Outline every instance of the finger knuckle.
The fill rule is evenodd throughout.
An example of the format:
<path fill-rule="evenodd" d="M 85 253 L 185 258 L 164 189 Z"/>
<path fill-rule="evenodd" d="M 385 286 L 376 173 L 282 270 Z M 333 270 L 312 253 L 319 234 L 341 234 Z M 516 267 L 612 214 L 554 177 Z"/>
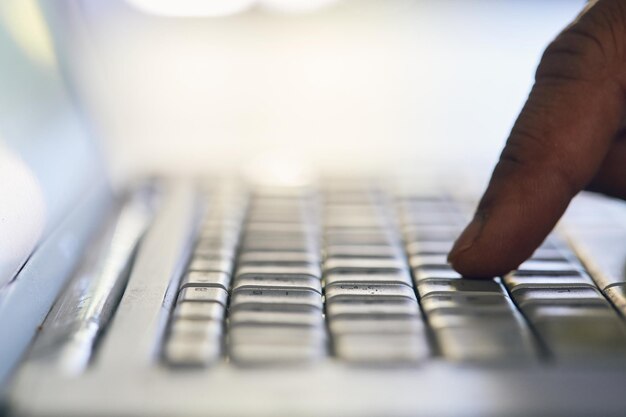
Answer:
<path fill-rule="evenodd" d="M 537 80 L 547 79 L 591 81 L 605 79 L 615 76 L 624 62 L 624 49 L 626 32 L 624 23 L 626 6 L 623 0 L 615 1 L 609 0 L 600 2 L 580 18 L 577 22 L 566 29 L 549 45 L 543 55 L 536 74 Z"/>

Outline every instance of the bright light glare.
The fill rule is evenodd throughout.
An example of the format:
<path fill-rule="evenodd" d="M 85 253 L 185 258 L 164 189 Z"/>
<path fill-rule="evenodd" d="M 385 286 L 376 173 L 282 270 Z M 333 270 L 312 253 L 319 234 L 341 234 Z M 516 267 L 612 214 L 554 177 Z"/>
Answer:
<path fill-rule="evenodd" d="M 303 156 L 296 152 L 290 150 L 278 149 L 280 150 L 267 151 L 260 154 L 254 158 L 250 164 L 246 164 L 247 168 L 245 172 L 246 179 L 254 184 L 266 186 L 297 187 L 310 185 L 314 179 L 314 174 L 310 164 Z"/>
<path fill-rule="evenodd" d="M 5 0 L 0 2 L 0 18 L 4 26 L 14 40 L 31 59 L 41 65 L 48 67 L 54 67 L 56 64 L 51 39 L 40 10 L 35 0 Z"/>
<path fill-rule="evenodd" d="M 128 0 L 133 6 L 146 13 L 158 15 L 177 17 L 191 17 L 200 16 L 215 17 L 233 15 L 245 11 L 254 5 L 255 0 L 178 0 L 174 1 L 168 0 Z"/>
<path fill-rule="evenodd" d="M 336 2 L 338 0 L 178 0 L 174 1 L 168 0 L 127 0 L 135 7 L 146 13 L 165 16 L 180 17 L 215 17 L 232 15 L 244 12 L 256 5 L 267 10 L 288 13 L 301 13 L 313 11 Z"/>
<path fill-rule="evenodd" d="M 337 2 L 337 0 L 261 0 L 259 2 L 262 7 L 268 10 L 273 11 L 287 13 L 305 13 L 314 11 L 330 5 Z"/>

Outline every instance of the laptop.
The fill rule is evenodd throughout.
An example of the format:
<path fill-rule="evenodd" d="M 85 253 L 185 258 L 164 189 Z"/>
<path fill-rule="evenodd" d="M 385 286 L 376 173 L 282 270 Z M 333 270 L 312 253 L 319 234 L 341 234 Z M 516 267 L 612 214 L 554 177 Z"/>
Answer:
<path fill-rule="evenodd" d="M 153 1 L 33 3 L 19 0 L 2 7 L 0 54 L 8 69 L 0 74 L 7 93 L 2 98 L 0 172 L 16 181 L 9 203 L 1 207 L 10 224 L 3 226 L 0 299 L 0 371 L 2 412 L 10 416 L 379 416 L 624 415 L 626 377 L 625 266 L 626 209 L 623 202 L 588 193 L 578 196 L 557 228 L 527 261 L 509 275 L 478 281 L 461 278 L 446 262 L 447 251 L 472 214 L 497 146 L 488 139 L 464 146 L 449 137 L 480 127 L 466 97 L 450 88 L 456 82 L 489 94 L 484 82 L 503 83 L 492 99 L 525 90 L 484 73 L 480 64 L 490 53 L 509 53 L 499 68 L 530 67 L 543 42 L 579 10 L 578 2 L 534 3 L 361 1 L 327 2 L 181 2 L 179 7 Z M 505 17 L 535 17 L 537 35 L 528 51 L 511 51 L 508 43 L 520 38 Z M 519 104 L 507 102 L 487 118 L 495 140 Z M 452 21 L 466 42 L 453 48 L 458 39 L 440 24 Z M 43 24 L 53 35 L 18 29 Z M 497 28 L 507 42 L 485 42 Z M 417 68 L 427 81 L 407 84 Z M 426 92 L 442 101 L 422 102 Z M 445 45 L 461 55 L 449 59 Z M 458 74 L 458 61 L 468 70 Z"/>

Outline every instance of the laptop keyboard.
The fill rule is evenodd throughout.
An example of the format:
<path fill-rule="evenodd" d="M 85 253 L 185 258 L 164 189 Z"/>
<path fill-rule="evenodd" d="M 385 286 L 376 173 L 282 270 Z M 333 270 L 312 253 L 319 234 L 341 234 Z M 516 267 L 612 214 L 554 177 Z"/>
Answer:
<path fill-rule="evenodd" d="M 626 328 L 620 315 L 604 296 L 569 247 L 556 236 L 550 236 L 529 260 L 508 276 L 482 280 L 462 279 L 446 262 L 447 253 L 466 222 L 471 209 L 467 204 L 444 197 L 394 197 L 367 184 L 337 181 L 318 188 L 257 188 L 248 195 L 232 190 L 214 190 L 207 195 L 207 211 L 198 229 L 197 240 L 182 278 L 163 347 L 163 359 L 172 366 L 205 367 L 225 360 L 242 365 L 293 364 L 309 363 L 327 358 L 354 364 L 397 365 L 417 364 L 433 358 L 458 362 L 529 363 L 599 357 L 623 357 L 626 353 Z"/>

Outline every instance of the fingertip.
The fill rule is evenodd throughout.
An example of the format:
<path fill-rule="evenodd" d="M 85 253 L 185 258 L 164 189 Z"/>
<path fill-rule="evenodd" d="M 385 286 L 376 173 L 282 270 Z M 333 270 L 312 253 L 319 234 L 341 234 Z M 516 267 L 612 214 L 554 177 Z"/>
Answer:
<path fill-rule="evenodd" d="M 462 251 L 449 254 L 449 261 L 453 269 L 461 274 L 464 278 L 481 279 L 488 279 L 499 276 L 503 276 L 516 268 L 515 261 L 503 260 L 489 256 L 481 251 L 479 247 L 472 247 Z"/>

